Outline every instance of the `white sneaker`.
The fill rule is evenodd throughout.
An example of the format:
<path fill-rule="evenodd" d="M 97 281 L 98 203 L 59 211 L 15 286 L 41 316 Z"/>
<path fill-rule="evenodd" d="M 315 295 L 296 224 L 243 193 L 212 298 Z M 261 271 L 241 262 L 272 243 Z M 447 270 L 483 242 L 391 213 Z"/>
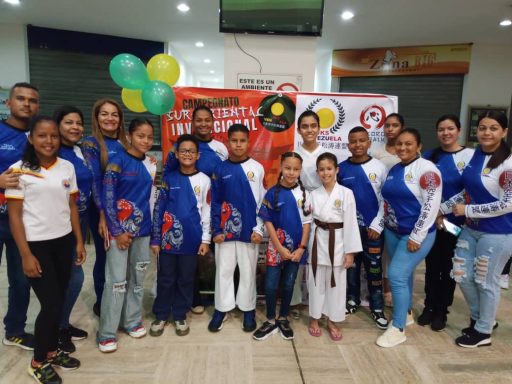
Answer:
<path fill-rule="evenodd" d="M 501 289 L 509 289 L 509 275 L 507 274 L 503 274 L 505 275 L 500 275 L 499 280 L 499 285 Z"/>
<path fill-rule="evenodd" d="M 191 312 L 195 314 L 200 314 L 204 313 L 205 309 L 203 305 L 198 305 L 191 308 Z"/>
<path fill-rule="evenodd" d="M 142 324 L 139 324 L 131 328 L 127 331 L 130 336 L 134 338 L 141 338 L 145 336 L 146 336 L 147 332 L 145 328 Z"/>
<path fill-rule="evenodd" d="M 408 311 L 406 321 L 406 326 L 409 326 L 414 324 L 415 322 L 412 312 L 413 311 Z"/>
<path fill-rule="evenodd" d="M 117 349 L 117 343 L 116 339 L 105 339 L 105 340 L 98 342 L 98 347 L 100 351 L 104 353 L 108 353 L 115 352 Z"/>
<path fill-rule="evenodd" d="M 405 332 L 400 330 L 392 325 L 390 325 L 386 331 L 376 340 L 376 344 L 381 347 L 386 348 L 393 347 L 406 341 Z"/>

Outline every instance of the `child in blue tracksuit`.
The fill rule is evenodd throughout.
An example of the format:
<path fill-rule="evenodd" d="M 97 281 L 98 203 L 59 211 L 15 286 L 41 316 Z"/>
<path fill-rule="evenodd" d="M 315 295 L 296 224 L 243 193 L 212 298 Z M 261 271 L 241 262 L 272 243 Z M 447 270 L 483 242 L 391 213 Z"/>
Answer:
<path fill-rule="evenodd" d="M 120 326 L 132 337 L 139 338 L 146 335 L 146 330 L 142 323 L 142 308 L 143 283 L 146 270 L 150 262 L 149 245 L 151 226 L 150 198 L 156 166 L 155 161 L 145 155 L 151 148 L 153 143 L 153 128 L 149 120 L 133 119 L 129 126 L 130 149 L 119 153 L 110 159 L 104 177 L 102 200 L 109 231 L 110 244 L 108 248 L 105 275 L 105 283 L 101 304 L 100 324 L 97 337 L 99 350 L 104 353 L 117 351 L 117 341 L 116 332 Z"/>
<path fill-rule="evenodd" d="M 256 270 L 258 254 L 258 246 L 262 239 L 263 233 L 263 221 L 256 216 L 265 192 L 263 185 L 264 171 L 262 165 L 248 156 L 249 136 L 249 131 L 247 127 L 241 124 L 233 124 L 228 131 L 228 143 L 230 154 L 228 160 L 222 162 L 212 176 L 212 206 L 211 210 L 213 239 L 216 244 L 215 312 L 207 328 L 212 332 L 218 332 L 222 327 L 226 312 L 231 311 L 237 305 L 244 313 L 243 330 L 251 333 L 256 327 L 255 317 L 256 295 Z M 237 294 L 235 300 L 233 274 L 238 263 L 240 274 L 240 279 Z"/>
<path fill-rule="evenodd" d="M 366 272 L 371 314 L 373 320 L 378 328 L 387 329 L 388 322 L 383 312 L 382 273 L 382 256 L 383 239 L 381 235 L 384 228 L 383 209 L 383 200 L 381 194 L 381 188 L 387 173 L 385 164 L 367 154 L 371 144 L 367 130 L 362 127 L 355 127 L 349 132 L 348 141 L 348 148 L 353 156 L 339 164 L 338 182 L 353 191 L 356 202 L 357 215 L 363 250 L 355 255 L 355 266 L 347 270 L 347 313 L 354 313 L 360 305 L 360 277 L 361 265 L 363 264 Z"/>
<path fill-rule="evenodd" d="M 198 141 L 193 135 L 183 135 L 178 138 L 175 154 L 179 163 L 179 169 L 167 172 L 163 179 L 162 186 L 154 211 L 151 241 L 151 248 L 158 257 L 157 286 L 157 295 L 152 309 L 157 319 L 151 324 L 150 335 L 161 336 L 168 318 L 172 312 L 178 336 L 183 336 L 189 333 L 189 329 L 186 319 L 186 314 L 192 304 L 194 279 L 197 263 L 197 255 L 206 255 L 209 251 L 209 246 L 211 237 L 210 222 L 210 180 L 208 176 L 196 170 L 196 163 L 200 156 Z"/>
<path fill-rule="evenodd" d="M 305 259 L 304 253 L 308 243 L 311 220 L 311 210 L 309 200 L 309 196 L 300 180 L 302 161 L 301 156 L 294 152 L 285 152 L 281 157 L 281 172 L 278 178 L 278 183 L 267 192 L 258 215 L 263 219 L 270 238 L 266 255 L 265 294 L 267 311 L 267 321 L 252 335 L 255 340 L 263 340 L 275 333 L 280 332 L 282 337 L 287 340 L 293 339 L 294 335 L 287 319 L 290 303 L 292 299 L 295 282 L 301 259 Z M 279 317 L 276 318 L 276 305 L 277 293 L 280 279 L 282 283 L 282 293 Z"/>

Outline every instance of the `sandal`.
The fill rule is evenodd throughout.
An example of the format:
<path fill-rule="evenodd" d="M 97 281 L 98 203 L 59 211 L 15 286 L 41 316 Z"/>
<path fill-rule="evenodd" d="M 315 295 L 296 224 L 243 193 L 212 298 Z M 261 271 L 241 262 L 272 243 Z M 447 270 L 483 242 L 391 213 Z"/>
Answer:
<path fill-rule="evenodd" d="M 318 327 L 319 328 L 315 328 L 311 326 L 308 327 L 308 332 L 311 336 L 316 337 L 320 337 L 322 333 L 322 330 Z"/>
<path fill-rule="evenodd" d="M 342 336 L 343 337 L 340 329 L 334 325 L 330 326 L 331 325 L 327 325 L 327 329 L 330 337 L 332 341 L 338 341 L 342 340 Z M 337 330 L 338 334 L 336 335 L 335 333 Z"/>

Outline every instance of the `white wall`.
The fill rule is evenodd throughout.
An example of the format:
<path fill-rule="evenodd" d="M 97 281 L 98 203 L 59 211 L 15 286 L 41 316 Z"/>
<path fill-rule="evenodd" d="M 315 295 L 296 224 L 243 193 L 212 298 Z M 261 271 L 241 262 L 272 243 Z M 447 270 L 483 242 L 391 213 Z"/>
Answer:
<path fill-rule="evenodd" d="M 173 47 L 171 42 L 167 42 L 165 45 L 164 50 L 167 54 L 172 55 L 178 62 L 180 66 L 180 76 L 175 86 L 199 86 L 199 84 L 194 73 L 191 71 L 183 59 L 183 58 Z"/>
<path fill-rule="evenodd" d="M 315 78 L 316 50 L 317 41 L 315 37 L 276 36 L 262 35 L 249 35 L 237 34 L 237 41 L 245 51 L 258 58 L 262 65 L 261 73 L 279 75 L 302 75 L 302 91 L 314 91 Z M 243 53 L 238 47 L 232 34 L 225 34 L 224 41 L 224 88 L 236 88 L 237 76 L 240 73 L 258 74 L 260 69 L 258 63 L 252 58 Z"/>
<path fill-rule="evenodd" d="M 331 80 L 332 54 L 332 50 L 318 49 L 317 47 L 316 56 L 315 81 L 314 86 L 314 92 L 331 92 Z"/>
<path fill-rule="evenodd" d="M 466 137 L 465 131 L 468 123 L 469 106 L 479 106 L 506 107 L 510 108 L 512 93 L 512 45 L 494 45 L 474 44 L 472 48 L 471 60 L 469 73 L 465 76 L 461 110 L 461 121 L 464 131 L 461 137 Z"/>
<path fill-rule="evenodd" d="M 10 88 L 15 82 L 25 82 L 29 81 L 28 53 L 26 34 L 26 30 L 24 25 L 8 24 L 0 24 L 0 87 L 5 88 Z"/>

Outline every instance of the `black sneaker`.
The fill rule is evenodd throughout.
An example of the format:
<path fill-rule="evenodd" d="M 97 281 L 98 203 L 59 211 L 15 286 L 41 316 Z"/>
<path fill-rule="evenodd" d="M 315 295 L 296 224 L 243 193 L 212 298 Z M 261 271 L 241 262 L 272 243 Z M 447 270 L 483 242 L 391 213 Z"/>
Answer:
<path fill-rule="evenodd" d="M 278 326 L 275 324 L 270 323 L 269 321 L 265 321 L 260 328 L 259 328 L 254 332 L 253 337 L 255 340 L 259 340 L 259 341 L 267 339 L 269 337 L 274 334 L 278 332 L 279 330 Z"/>
<path fill-rule="evenodd" d="M 475 348 L 481 346 L 491 346 L 491 335 L 487 334 L 481 333 L 474 329 L 471 329 L 468 334 L 464 334 L 457 338 L 455 341 L 458 346 L 468 348 Z"/>
<path fill-rule="evenodd" d="M 276 323 L 279 329 L 281 335 L 283 339 L 287 340 L 291 340 L 294 339 L 294 333 L 289 324 L 289 320 L 283 319 L 285 320 L 276 320 Z"/>
<path fill-rule="evenodd" d="M 432 320 L 430 325 L 432 330 L 438 332 L 443 330 L 446 326 L 447 320 L 447 316 L 446 311 L 440 311 L 442 312 L 438 312 L 434 313 Z"/>
<path fill-rule="evenodd" d="M 463 334 L 467 334 L 473 330 L 476 324 L 476 320 L 470 318 L 470 323 L 469 327 L 467 327 L 461 330 L 462 335 Z M 498 322 L 495 321 L 494 325 L 493 326 L 493 332 L 499 326 Z"/>
<path fill-rule="evenodd" d="M 68 329 L 61 329 L 60 331 L 59 329 L 58 348 L 61 350 L 67 353 L 72 353 L 76 351 L 76 348 L 72 341 L 72 339 L 70 333 Z"/>
<path fill-rule="evenodd" d="M 48 362 L 44 362 L 43 364 L 38 367 L 34 368 L 30 362 L 29 364 L 28 371 L 29 375 L 33 377 L 38 383 L 43 384 L 61 384 L 62 380 L 52 366 Z"/>
<path fill-rule="evenodd" d="M 418 325 L 423 326 L 425 326 L 431 324 L 434 316 L 434 314 L 433 310 L 426 307 L 423 310 L 422 314 L 419 317 L 418 315 L 417 321 Z"/>
<path fill-rule="evenodd" d="M 374 310 L 376 311 L 371 311 L 371 316 L 375 323 L 378 328 L 384 330 L 388 328 L 388 321 L 383 311 L 381 310 Z"/>
<path fill-rule="evenodd" d="M 359 307 L 360 306 L 356 304 L 354 300 L 348 300 L 346 304 L 346 314 L 352 314 L 356 312 Z"/>
<path fill-rule="evenodd" d="M 255 319 L 255 310 L 250 310 L 252 311 L 244 311 L 243 328 L 244 332 L 253 332 L 256 328 L 257 327 Z"/>
<path fill-rule="evenodd" d="M 66 353 L 64 351 L 58 350 L 57 354 L 54 357 L 48 358 L 47 362 L 54 366 L 57 366 L 64 370 L 74 370 L 80 368 L 80 361 L 77 359 L 70 356 Z"/>
<path fill-rule="evenodd" d="M 208 330 L 211 332 L 218 332 L 222 329 L 225 318 L 226 313 L 221 311 L 215 310 L 213 314 L 212 318 L 208 325 Z"/>
<path fill-rule="evenodd" d="M 22 333 L 24 334 L 20 335 L 8 337 L 7 336 L 3 338 L 2 343 L 7 346 L 16 346 L 25 350 L 34 350 L 34 335 L 27 333 Z"/>
<path fill-rule="evenodd" d="M 69 323 L 68 330 L 72 340 L 76 341 L 86 339 L 88 336 L 88 332 L 85 332 L 87 331 L 75 327 L 70 324 Z"/>

